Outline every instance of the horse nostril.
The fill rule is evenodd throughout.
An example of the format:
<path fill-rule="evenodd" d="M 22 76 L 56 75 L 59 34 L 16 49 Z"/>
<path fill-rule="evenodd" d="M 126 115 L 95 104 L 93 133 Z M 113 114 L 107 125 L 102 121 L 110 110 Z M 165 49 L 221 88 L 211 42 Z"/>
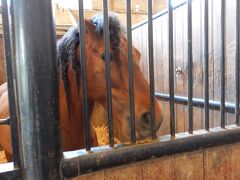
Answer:
<path fill-rule="evenodd" d="M 151 126 L 151 116 L 150 112 L 146 112 L 142 114 L 141 119 L 141 123 L 142 127 L 147 128 L 145 129 L 149 129 Z"/>

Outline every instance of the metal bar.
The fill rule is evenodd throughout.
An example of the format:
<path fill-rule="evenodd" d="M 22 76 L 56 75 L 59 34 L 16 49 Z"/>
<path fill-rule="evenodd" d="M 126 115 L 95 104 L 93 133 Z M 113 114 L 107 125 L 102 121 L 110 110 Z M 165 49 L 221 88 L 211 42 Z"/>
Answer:
<path fill-rule="evenodd" d="M 134 77 L 132 54 L 132 31 L 131 14 L 131 0 L 127 0 L 126 2 L 127 16 L 127 30 L 128 48 L 128 70 L 129 88 L 129 92 L 130 110 L 131 128 L 131 142 L 134 143 L 136 142 L 135 122 L 135 112 L 134 95 Z"/>
<path fill-rule="evenodd" d="M 108 0 L 103 0 L 104 18 L 104 45 L 105 49 L 104 50 L 105 66 L 106 76 L 107 102 L 108 119 L 109 131 L 109 143 L 110 147 L 113 147 L 114 145 L 114 139 L 113 126 L 112 107 L 112 103 L 111 84 L 111 78 L 110 59 L 110 50 L 109 31 L 109 26 L 108 7 Z"/>
<path fill-rule="evenodd" d="M 21 144 L 21 168 L 23 175 L 23 179 L 60 179 L 59 169 L 60 163 L 60 158 L 59 117 L 59 112 L 58 103 L 59 99 L 58 92 L 58 80 L 56 58 L 56 40 L 55 29 L 53 23 L 52 11 L 51 6 L 51 1 L 45 0 L 38 1 L 26 0 L 22 0 L 20 1 L 15 1 L 12 5 L 13 10 L 14 36 L 15 47 L 13 51 L 13 58 L 16 63 L 16 69 L 14 69 L 16 75 L 17 89 L 16 87 L 18 102 L 17 107 L 19 114 L 18 114 L 20 129 L 19 136 Z M 40 24 L 42 28 L 38 28 Z"/>
<path fill-rule="evenodd" d="M 193 104 L 192 100 L 193 92 L 193 86 L 192 71 L 193 67 L 192 56 L 192 0 L 188 0 L 188 111 L 189 129 L 189 133 L 193 134 Z"/>
<path fill-rule="evenodd" d="M 2 0 L 2 19 L 3 27 L 4 57 L 6 66 L 8 87 L 8 101 L 10 105 L 9 108 L 9 112 L 11 119 L 12 120 L 8 119 L 7 123 L 12 125 L 11 126 L 11 139 L 12 143 L 13 155 L 14 166 L 16 167 L 20 167 L 20 161 L 18 133 L 18 128 L 16 104 L 15 100 L 14 79 L 13 67 L 12 54 L 11 38 L 10 23 L 9 18 L 10 12 L 9 14 L 8 4 L 7 0 Z"/>
<path fill-rule="evenodd" d="M 204 107 L 205 125 L 205 129 L 208 130 L 209 130 L 209 77 L 208 79 L 209 73 L 209 48 L 208 44 L 209 40 L 208 31 L 208 0 L 205 0 L 204 20 Z"/>
<path fill-rule="evenodd" d="M 154 15 L 152 19 L 154 20 L 160 18 L 158 17 L 162 17 L 164 15 L 168 14 L 168 9 L 164 9 L 166 10 L 161 11 L 155 15 Z M 148 24 L 148 20 L 146 20 L 136 25 L 131 29 L 134 30 L 144 25 Z M 174 10 L 185 5 L 187 2 L 187 1 L 188 0 L 184 1 L 181 3 L 173 7 L 173 11 Z"/>
<path fill-rule="evenodd" d="M 154 86 L 154 65 L 153 48 L 153 32 L 152 15 L 152 0 L 148 0 L 148 41 L 149 59 L 149 70 L 150 88 L 150 93 L 151 111 L 151 123 L 152 139 L 156 139 L 156 133 L 154 129 L 155 123 L 155 118 L 156 120 L 155 113 L 155 96 L 154 91 L 155 93 Z"/>
<path fill-rule="evenodd" d="M 79 156 L 79 154 L 86 154 L 81 151 L 75 152 L 75 155 L 72 155 L 72 158 L 64 158 L 62 165 L 62 173 L 66 178 L 70 178 L 74 176 L 89 173 L 98 170 L 121 165 L 125 165 L 128 163 L 150 159 L 153 157 L 157 158 L 163 156 L 186 152 L 202 149 L 238 142 L 240 141 L 240 128 L 238 127 L 232 129 L 220 130 L 213 133 L 209 132 L 205 132 L 201 134 L 191 135 L 184 133 L 178 138 L 178 134 L 173 142 L 169 136 L 164 139 L 164 137 L 159 139 L 163 139 L 160 143 L 155 141 L 155 142 L 139 145 L 134 145 L 128 148 L 120 147 L 111 151 L 110 149 L 105 149 L 105 151 L 98 151 L 89 155 L 83 155 Z M 212 130 L 215 131 L 215 129 Z"/>
<path fill-rule="evenodd" d="M 239 95 L 240 86 L 239 88 L 240 72 L 240 62 L 239 64 L 240 58 L 240 1 L 238 0 L 236 0 L 236 51 L 235 70 L 235 75 L 236 83 L 235 85 L 236 89 L 236 93 L 235 110 L 236 108 L 235 117 L 235 121 L 237 125 L 240 125 L 239 114 L 239 99 L 240 93 Z"/>
<path fill-rule="evenodd" d="M 10 118 L 6 118 L 8 119 L 0 119 L 0 125 L 9 125 L 10 123 Z"/>
<path fill-rule="evenodd" d="M 170 133 L 173 138 L 175 135 L 175 116 L 174 99 L 174 72 L 173 67 L 174 69 L 174 62 L 173 64 L 174 59 L 173 54 L 173 18 L 172 1 L 170 0 L 168 0 L 168 30 L 169 48 L 169 85 L 170 103 Z"/>
<path fill-rule="evenodd" d="M 86 149 L 88 152 L 91 148 L 90 135 L 90 121 L 88 109 L 88 104 L 87 85 L 87 66 L 86 61 L 85 42 L 85 29 L 84 12 L 84 8 L 83 1 L 81 0 L 79 0 L 79 28 L 80 36 L 79 34 L 80 56 L 81 69 L 82 87 L 82 96 L 83 114 L 84 123 L 85 139 L 85 143 Z"/>
<path fill-rule="evenodd" d="M 184 105 L 188 105 L 188 97 L 178 96 L 174 96 L 174 103 L 182 104 Z M 205 102 L 205 100 L 204 99 L 192 98 L 193 106 L 197 107 L 204 108 Z M 220 111 L 220 102 L 218 101 L 209 101 L 209 109 L 216 110 Z M 231 103 L 225 103 L 225 112 L 234 113 L 235 113 L 235 104 Z M 155 93 L 155 96 L 159 99 L 163 101 L 169 101 L 170 99 L 169 95 L 167 94 Z"/>
<path fill-rule="evenodd" d="M 225 107 L 225 0 L 221 0 L 221 104 L 220 111 L 221 127 L 224 128 L 225 126 L 225 113 L 224 109 Z"/>

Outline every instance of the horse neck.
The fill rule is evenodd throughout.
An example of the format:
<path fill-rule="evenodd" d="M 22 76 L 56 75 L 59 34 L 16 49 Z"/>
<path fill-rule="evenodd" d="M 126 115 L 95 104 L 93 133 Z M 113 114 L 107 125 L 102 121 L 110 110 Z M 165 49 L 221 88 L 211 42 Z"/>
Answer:
<path fill-rule="evenodd" d="M 82 91 L 81 93 L 82 88 L 81 81 L 78 88 L 75 80 L 75 76 L 74 72 L 72 68 L 69 68 L 68 75 L 69 84 L 70 90 L 70 108 L 69 110 L 67 106 L 66 93 L 64 87 L 63 81 L 60 76 L 60 85 L 59 89 L 60 95 L 60 104 L 64 104 L 66 110 L 69 111 L 68 116 L 69 121 L 74 123 L 79 122 L 77 123 L 83 122 L 83 110 L 82 95 Z M 89 118 L 91 115 L 93 110 L 94 104 L 94 102 L 88 99 L 87 103 L 88 105 L 88 112 Z"/>
<path fill-rule="evenodd" d="M 70 110 L 69 114 L 68 111 L 66 99 L 66 95 L 62 79 L 60 79 L 60 85 L 59 89 L 60 99 L 60 114 L 61 128 L 62 140 L 63 150 L 73 150 L 78 149 L 84 147 L 85 138 L 84 131 L 84 121 L 83 117 L 82 98 L 81 94 L 80 92 L 78 96 L 77 90 L 77 86 L 76 88 L 75 83 L 70 81 L 71 93 Z M 93 109 L 94 104 L 92 101 L 88 100 L 88 111 L 89 117 L 91 116 Z M 88 119 L 91 120 L 91 118 Z M 70 118 L 69 116 L 70 113 Z M 90 124 L 91 126 L 91 121 Z"/>

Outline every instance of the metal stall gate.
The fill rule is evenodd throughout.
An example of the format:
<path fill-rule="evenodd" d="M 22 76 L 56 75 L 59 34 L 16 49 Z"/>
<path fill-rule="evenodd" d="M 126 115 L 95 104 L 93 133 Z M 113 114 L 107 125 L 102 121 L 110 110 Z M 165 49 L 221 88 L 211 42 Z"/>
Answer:
<path fill-rule="evenodd" d="M 5 57 L 7 69 L 8 88 L 10 109 L 10 118 L 1 121 L 1 125 L 10 124 L 12 133 L 13 157 L 13 162 L 1 165 L 1 169 L 5 171 L 0 173 L 0 179 L 59 179 L 60 147 L 59 130 L 58 95 L 58 90 L 56 66 L 56 53 L 55 36 L 52 15 L 51 2 L 46 0 L 42 1 L 35 0 L 11 1 L 10 5 L 7 0 L 2 0 L 2 12 L 4 32 Z"/>
<path fill-rule="evenodd" d="M 26 179 L 59 179 L 60 173 L 67 178 L 73 177 L 101 169 L 162 156 L 225 144 L 232 143 L 240 141 L 239 114 L 239 52 L 240 14 L 236 13 L 236 69 L 235 78 L 236 98 L 235 107 L 225 104 L 225 51 L 224 47 L 225 23 L 225 1 L 221 0 L 221 102 L 213 102 L 209 100 L 209 46 L 209 29 L 208 0 L 204 0 L 204 99 L 197 99 L 193 98 L 192 27 L 192 0 L 186 1 L 188 11 L 187 15 L 188 23 L 188 41 L 187 45 L 188 51 L 188 97 L 177 98 L 174 94 L 174 73 L 173 62 L 174 58 L 173 47 L 173 10 L 172 1 L 168 0 L 168 42 L 169 64 L 169 95 L 164 95 L 154 90 L 154 69 L 153 46 L 152 1 L 148 1 L 148 22 L 149 64 L 151 115 L 152 141 L 144 144 L 137 144 L 135 124 L 134 91 L 134 79 L 132 56 L 131 0 L 126 0 L 126 8 L 128 51 L 129 90 L 131 137 L 131 146 L 121 144 L 114 144 L 114 137 L 112 107 L 111 84 L 109 28 L 108 9 L 108 0 L 103 0 L 105 63 L 106 74 L 107 104 L 109 131 L 109 146 L 101 147 L 91 147 L 90 138 L 90 126 L 87 99 L 87 83 L 85 37 L 84 8 L 83 1 L 79 0 L 79 26 L 81 70 L 83 101 L 83 111 L 85 131 L 85 149 L 76 151 L 63 153 L 61 167 L 60 166 L 60 155 L 58 115 L 58 104 L 55 56 L 55 40 L 50 1 L 24 0 L 20 2 L 12 0 L 11 19 L 9 23 L 9 17 L 7 1 L 2 0 L 2 6 L 4 30 L 5 54 L 7 67 L 10 110 L 10 118 L 1 121 L 1 125 L 11 123 L 14 160 L 12 169 L 0 174 L 0 177 L 22 177 Z M 169 101 L 170 115 L 170 135 L 164 138 L 158 138 L 154 132 L 155 116 L 154 97 Z M 189 132 L 177 134 L 175 127 L 175 103 L 182 103 L 188 106 Z M 193 125 L 193 106 L 204 108 L 205 130 L 200 132 L 194 132 Z M 221 114 L 221 121 L 220 128 L 209 128 L 209 109 L 220 110 Z M 235 125 L 225 126 L 225 112 L 235 113 Z M 236 0 L 236 12 L 240 11 L 240 2 Z M 40 101 L 43 96 L 50 101 Z"/>

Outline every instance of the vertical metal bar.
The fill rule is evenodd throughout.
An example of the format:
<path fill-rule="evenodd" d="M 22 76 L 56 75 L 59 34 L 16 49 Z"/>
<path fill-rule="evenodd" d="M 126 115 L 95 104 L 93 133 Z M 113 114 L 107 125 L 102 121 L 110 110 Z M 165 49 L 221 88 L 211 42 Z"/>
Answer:
<path fill-rule="evenodd" d="M 12 57 L 16 63 L 16 74 L 17 90 L 18 105 L 17 103 L 19 123 L 21 130 L 19 136 L 21 144 L 21 158 L 23 179 L 60 179 L 59 169 L 60 165 L 60 150 L 59 125 L 59 112 L 58 103 L 59 99 L 58 92 L 58 81 L 56 59 L 56 40 L 55 29 L 53 23 L 52 11 L 51 6 L 51 1 L 45 0 L 38 1 L 26 0 L 19 1 L 15 1 L 11 4 L 13 7 L 14 38 L 15 46 Z"/>
<path fill-rule="evenodd" d="M 152 0 L 148 0 L 148 38 L 149 62 L 149 69 L 150 87 L 150 92 L 151 110 L 151 125 L 152 135 L 152 139 L 156 139 L 156 134 L 154 130 L 155 122 L 155 102 L 154 77 L 154 65 L 153 48 L 153 35 L 152 12 Z"/>
<path fill-rule="evenodd" d="M 7 73 L 8 91 L 8 98 L 10 106 L 9 107 L 10 117 L 11 133 L 11 137 L 13 152 L 13 157 L 14 165 L 15 167 L 19 167 L 21 165 L 20 162 L 19 146 L 18 135 L 18 125 L 17 121 L 16 104 L 15 100 L 14 81 L 13 73 L 12 54 L 11 40 L 10 35 L 11 37 L 9 18 L 9 12 L 7 0 L 2 0 L 2 17 L 3 29 L 4 49 L 4 56 L 7 69 L 6 68 Z"/>
<path fill-rule="evenodd" d="M 134 143 L 136 142 L 135 122 L 135 112 L 134 95 L 134 77 L 133 79 L 134 74 L 133 70 L 132 53 L 132 33 L 131 16 L 131 0 L 127 0 L 126 2 L 127 16 L 127 30 L 128 48 L 128 69 L 129 87 L 129 92 L 130 110 L 131 128 L 131 142 Z"/>
<path fill-rule="evenodd" d="M 192 0 L 188 0 L 188 111 L 189 129 L 189 133 L 193 134 L 193 101 L 192 103 L 193 90 L 192 67 L 193 69 L 192 57 Z"/>
<path fill-rule="evenodd" d="M 224 112 L 225 106 L 225 0 L 221 0 L 221 102 L 220 111 L 221 117 L 220 115 L 221 121 L 221 128 L 224 128 L 225 126 L 225 110 Z"/>
<path fill-rule="evenodd" d="M 173 67 L 174 69 L 173 59 L 174 61 L 173 52 L 173 18 L 172 1 L 170 0 L 168 0 L 168 30 L 169 48 L 169 85 L 170 103 L 170 132 L 172 137 L 176 136 L 175 135 L 175 116 L 174 99 L 174 72 Z"/>
<path fill-rule="evenodd" d="M 240 124 L 239 117 L 239 88 L 240 72 L 239 73 L 240 67 L 240 62 L 239 64 L 240 58 L 240 26 L 240 1 L 238 0 L 236 0 L 236 54 L 235 67 L 236 65 L 235 73 L 236 85 L 235 83 L 236 89 L 236 93 L 235 110 L 236 108 L 235 115 L 235 120 L 237 125 L 239 125 Z"/>
<path fill-rule="evenodd" d="M 209 49 L 208 42 L 209 44 L 208 26 L 208 0 L 205 0 L 204 20 L 204 106 L 205 124 L 205 130 L 209 131 L 209 77 L 208 79 L 209 73 Z"/>
<path fill-rule="evenodd" d="M 111 78 L 110 59 L 110 50 L 109 31 L 109 26 L 108 7 L 108 0 L 103 0 L 104 18 L 104 44 L 105 50 L 104 48 L 105 65 L 106 75 L 107 101 L 108 118 L 109 132 L 109 143 L 110 147 L 113 147 L 114 145 L 114 140 L 113 127 L 112 108 L 112 103 L 111 84 Z"/>
<path fill-rule="evenodd" d="M 82 86 L 82 96 L 83 114 L 84 121 L 85 139 L 85 143 L 86 149 L 88 152 L 91 148 L 90 135 L 90 127 L 88 107 L 87 87 L 87 66 L 86 61 L 85 42 L 85 29 L 84 12 L 84 8 L 83 1 L 81 0 L 79 0 L 79 29 L 80 33 L 79 37 L 80 47 L 80 58 L 81 68 Z"/>

